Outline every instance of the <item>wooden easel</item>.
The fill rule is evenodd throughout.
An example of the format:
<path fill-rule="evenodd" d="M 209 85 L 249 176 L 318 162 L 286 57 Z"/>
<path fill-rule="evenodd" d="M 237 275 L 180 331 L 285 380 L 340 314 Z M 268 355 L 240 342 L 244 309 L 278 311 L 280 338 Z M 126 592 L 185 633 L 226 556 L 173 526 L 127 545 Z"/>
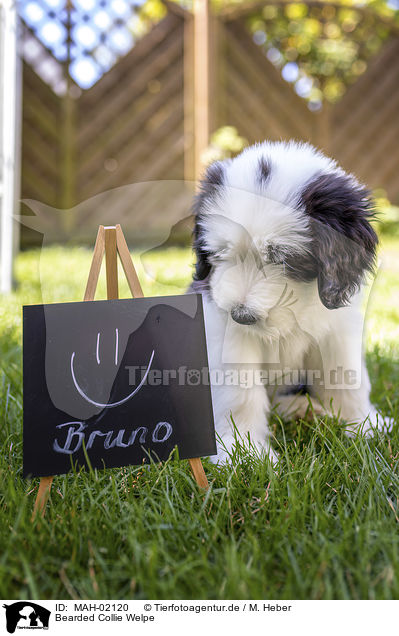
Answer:
<path fill-rule="evenodd" d="M 96 290 L 103 257 L 105 251 L 107 295 L 107 300 L 119 298 L 117 258 L 118 254 L 122 264 L 127 281 L 133 297 L 144 297 L 143 291 L 130 255 L 129 250 L 120 224 L 108 227 L 99 226 L 86 288 L 83 300 L 88 301 L 94 300 Z M 43 518 L 45 512 L 45 508 L 50 492 L 54 476 L 41 477 L 32 517 L 32 521 L 39 512 Z M 192 458 L 188 460 L 194 476 L 199 487 L 205 489 L 210 488 L 200 458 Z"/>

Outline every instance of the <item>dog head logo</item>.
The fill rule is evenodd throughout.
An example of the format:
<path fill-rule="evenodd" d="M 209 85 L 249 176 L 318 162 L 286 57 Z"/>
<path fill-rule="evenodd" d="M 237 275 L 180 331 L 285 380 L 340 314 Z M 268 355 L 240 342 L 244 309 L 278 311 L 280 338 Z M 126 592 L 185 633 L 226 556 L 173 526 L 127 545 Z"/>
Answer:
<path fill-rule="evenodd" d="M 42 246 L 46 247 L 57 242 L 71 241 L 71 232 L 75 240 L 91 244 L 95 238 L 100 220 L 104 226 L 114 226 L 121 221 L 122 210 L 135 210 L 122 224 L 128 241 L 140 239 L 140 245 L 145 247 L 137 252 L 134 258 L 135 265 L 139 267 L 140 282 L 146 281 L 152 287 L 155 283 L 160 295 L 174 295 L 184 290 L 191 273 L 191 265 L 182 262 L 178 277 L 170 277 L 169 268 L 165 268 L 162 260 L 157 260 L 157 254 L 161 251 L 177 245 L 187 244 L 191 236 L 193 220 L 187 213 L 190 208 L 196 185 L 193 181 L 179 180 L 161 180 L 155 181 L 133 183 L 99 193 L 68 209 L 57 209 L 38 200 L 30 199 L 22 199 L 22 214 L 14 216 L 24 227 L 42 234 Z M 54 302 L 53 289 L 46 273 L 45 251 L 40 251 L 38 270 L 43 303 Z"/>
<path fill-rule="evenodd" d="M 13 634 L 17 628 L 21 629 L 48 629 L 49 620 L 51 612 L 45 608 L 33 602 L 24 602 L 20 601 L 9 605 L 3 605 L 6 612 L 6 626 L 8 633 Z"/>

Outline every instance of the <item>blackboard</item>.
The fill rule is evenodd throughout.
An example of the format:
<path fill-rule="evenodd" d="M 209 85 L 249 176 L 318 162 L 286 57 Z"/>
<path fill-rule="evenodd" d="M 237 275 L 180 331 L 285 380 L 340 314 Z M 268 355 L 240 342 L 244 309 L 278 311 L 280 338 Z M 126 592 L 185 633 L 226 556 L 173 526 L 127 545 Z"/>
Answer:
<path fill-rule="evenodd" d="M 165 460 L 176 445 L 181 459 L 215 455 L 216 450 L 203 314 L 202 299 L 198 294 L 176 296 L 24 306 L 23 311 L 23 402 L 24 406 L 23 447 L 24 477 L 66 474 L 73 466 L 87 466 L 85 450 L 93 468 L 116 467 L 147 462 L 151 456 L 154 460 Z"/>

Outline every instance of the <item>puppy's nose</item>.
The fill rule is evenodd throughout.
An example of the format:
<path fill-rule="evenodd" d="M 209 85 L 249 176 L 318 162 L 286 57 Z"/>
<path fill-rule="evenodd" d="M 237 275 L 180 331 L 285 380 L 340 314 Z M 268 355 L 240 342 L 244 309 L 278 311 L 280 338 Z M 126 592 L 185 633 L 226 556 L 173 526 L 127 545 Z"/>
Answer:
<path fill-rule="evenodd" d="M 255 313 L 250 310 L 243 304 L 239 304 L 232 308 L 231 312 L 231 316 L 235 322 L 239 324 L 246 325 L 251 325 L 257 322 L 258 318 Z"/>

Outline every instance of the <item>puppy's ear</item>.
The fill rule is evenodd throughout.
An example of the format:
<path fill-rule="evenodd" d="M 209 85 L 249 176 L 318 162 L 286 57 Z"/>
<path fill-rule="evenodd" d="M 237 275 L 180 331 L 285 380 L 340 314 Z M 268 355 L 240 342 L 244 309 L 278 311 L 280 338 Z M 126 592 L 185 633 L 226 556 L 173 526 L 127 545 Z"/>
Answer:
<path fill-rule="evenodd" d="M 375 264 L 375 257 L 378 238 L 370 223 L 374 216 L 373 204 L 369 192 L 351 176 L 341 172 L 327 174 L 320 174 L 309 182 L 302 193 L 301 200 L 310 219 L 313 242 L 313 252 L 317 262 L 319 295 L 322 302 L 328 309 L 335 309 L 347 305 L 351 297 L 359 288 L 366 272 L 372 271 Z"/>
<path fill-rule="evenodd" d="M 204 280 L 209 274 L 211 270 L 211 265 L 208 259 L 210 254 L 205 245 L 203 224 L 205 213 L 214 200 L 215 201 L 219 194 L 224 182 L 224 166 L 221 161 L 217 161 L 208 167 L 202 180 L 201 179 L 199 190 L 195 198 L 193 208 L 194 219 L 193 242 L 194 250 L 197 258 L 195 268 L 194 280 Z"/>

